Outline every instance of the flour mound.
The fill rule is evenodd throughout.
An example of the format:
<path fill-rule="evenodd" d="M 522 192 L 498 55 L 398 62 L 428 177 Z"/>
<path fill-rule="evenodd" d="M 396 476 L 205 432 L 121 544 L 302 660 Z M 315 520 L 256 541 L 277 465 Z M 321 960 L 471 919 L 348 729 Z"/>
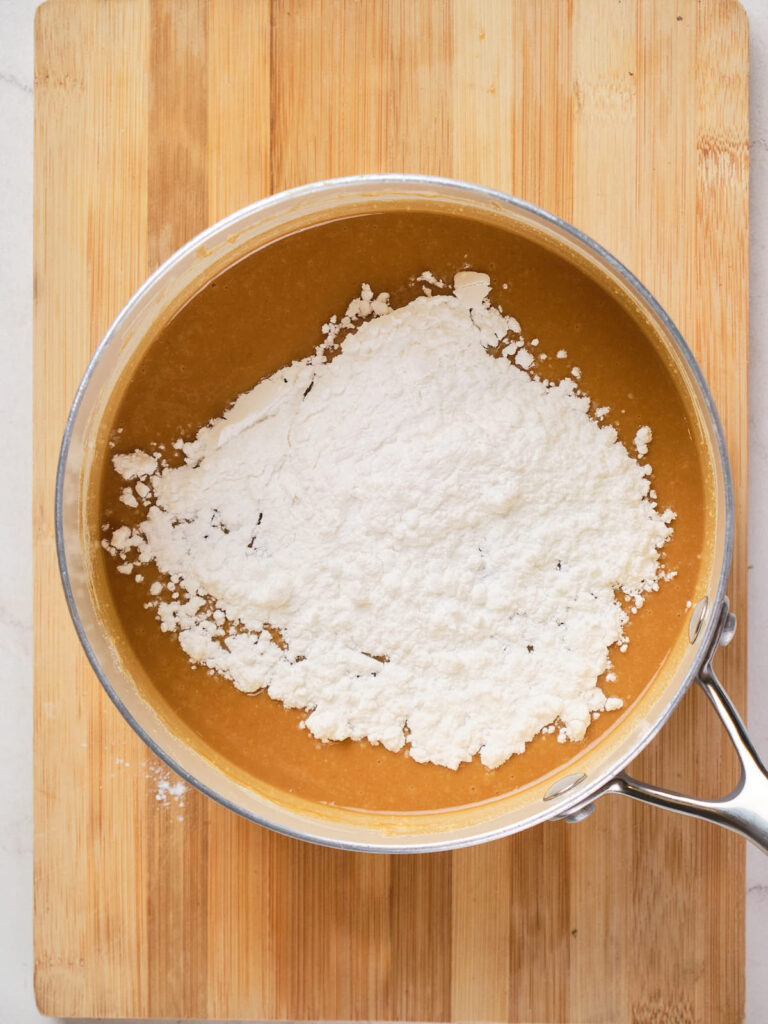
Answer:
<path fill-rule="evenodd" d="M 412 758 L 453 768 L 477 755 L 491 769 L 522 750 L 537 733 L 557 729 L 559 740 L 581 740 L 595 714 L 622 705 L 597 684 L 610 667 L 611 646 L 626 646 L 627 609 L 660 585 L 660 551 L 671 533 L 672 512 L 661 513 L 649 495 L 649 469 L 632 458 L 611 427 L 589 417 L 590 402 L 571 377 L 555 386 L 537 378 L 517 321 L 490 305 L 488 275 L 466 272 L 456 276 L 453 295 L 425 295 L 396 310 L 366 287 L 341 320 L 332 320 L 316 353 L 262 381 L 189 443 L 175 442 L 185 461 L 174 467 L 141 451 L 115 456 L 114 468 L 135 485 L 144 521 L 115 530 L 103 544 L 125 566 L 155 565 L 160 574 L 147 593 L 163 630 L 174 632 L 191 661 L 225 676 L 246 693 L 263 689 L 286 706 L 308 710 L 305 726 L 320 740 L 367 739 L 395 751 L 406 745 Z"/>

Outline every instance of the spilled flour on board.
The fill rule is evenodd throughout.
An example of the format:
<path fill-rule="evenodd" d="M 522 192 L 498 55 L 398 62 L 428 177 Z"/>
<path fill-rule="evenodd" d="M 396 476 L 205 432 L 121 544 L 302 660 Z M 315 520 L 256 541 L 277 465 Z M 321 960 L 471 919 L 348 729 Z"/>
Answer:
<path fill-rule="evenodd" d="M 172 773 L 163 765 L 157 762 L 150 762 L 147 767 L 147 776 L 153 787 L 154 797 L 158 804 L 183 812 L 186 795 L 189 789 L 188 785 L 177 776 Z M 177 820 L 183 820 L 183 813 L 178 813 Z"/>
<path fill-rule="evenodd" d="M 659 559 L 675 514 L 657 508 L 645 456 L 652 432 L 638 431 L 634 458 L 603 419 L 607 407 L 590 416 L 590 399 L 578 391 L 579 368 L 557 384 L 538 379 L 538 338 L 525 343 L 519 322 L 489 304 L 489 276 L 469 271 L 457 274 L 451 294 L 432 294 L 446 284 L 425 271 L 423 296 L 396 310 L 366 285 L 341 318 L 332 317 L 314 354 L 264 379 L 189 441 L 175 440 L 171 459 L 141 451 L 115 454 L 112 465 L 126 482 L 123 503 L 140 511 L 141 521 L 109 530 L 102 544 L 143 587 L 162 630 L 174 633 L 190 661 L 229 678 L 241 691 L 265 690 L 286 706 L 307 709 L 305 727 L 322 740 L 364 739 L 452 769 L 477 754 L 488 768 L 500 765 L 541 731 L 557 731 L 559 740 L 581 740 L 595 715 L 622 706 L 597 683 L 611 684 L 611 648 L 626 649 L 628 617 L 665 576 Z"/>
<path fill-rule="evenodd" d="M 137 763 L 129 761 L 124 758 L 116 757 L 114 763 L 119 769 L 134 769 L 129 773 L 135 776 L 137 772 L 142 772 L 143 776 L 147 781 L 150 794 L 158 804 L 173 811 L 177 811 L 176 820 L 184 821 L 183 811 L 185 803 L 185 799 L 190 787 L 162 763 L 155 761 L 150 761 L 145 764 L 141 760 Z M 109 773 L 112 778 L 117 774 L 113 771 Z"/>

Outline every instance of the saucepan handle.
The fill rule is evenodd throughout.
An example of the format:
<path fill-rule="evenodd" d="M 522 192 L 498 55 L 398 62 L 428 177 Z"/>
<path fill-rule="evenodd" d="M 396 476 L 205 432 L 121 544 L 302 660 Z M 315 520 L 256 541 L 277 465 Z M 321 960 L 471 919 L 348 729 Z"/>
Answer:
<path fill-rule="evenodd" d="M 650 785 L 621 772 L 603 791 L 622 794 L 655 806 L 705 819 L 730 829 L 746 837 L 764 852 L 768 854 L 768 773 L 752 743 L 740 716 L 708 663 L 700 672 L 698 682 L 708 697 L 725 728 L 737 753 L 741 766 L 741 777 L 730 794 L 714 800 L 703 800 Z"/>

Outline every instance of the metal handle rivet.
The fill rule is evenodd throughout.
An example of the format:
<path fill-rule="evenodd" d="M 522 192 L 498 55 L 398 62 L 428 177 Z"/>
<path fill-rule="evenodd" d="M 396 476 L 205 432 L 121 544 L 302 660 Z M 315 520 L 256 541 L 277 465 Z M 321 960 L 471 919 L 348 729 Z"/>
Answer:
<path fill-rule="evenodd" d="M 696 640 L 706 619 L 709 603 L 708 597 L 704 597 L 696 604 L 691 613 L 689 624 L 689 640 L 692 645 Z"/>
<path fill-rule="evenodd" d="M 579 773 L 570 775 L 558 780 L 548 789 L 543 798 L 546 801 L 552 800 L 570 791 L 586 779 L 586 773 Z"/>

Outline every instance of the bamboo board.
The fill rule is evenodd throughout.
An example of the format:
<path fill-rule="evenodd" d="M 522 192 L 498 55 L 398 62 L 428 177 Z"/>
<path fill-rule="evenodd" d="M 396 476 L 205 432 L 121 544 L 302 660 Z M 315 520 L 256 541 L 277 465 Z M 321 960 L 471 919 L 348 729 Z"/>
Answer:
<path fill-rule="evenodd" d="M 169 797 L 166 774 L 111 706 L 88 667 L 67 615 L 55 565 L 52 492 L 58 446 L 70 400 L 94 346 L 124 301 L 158 263 L 205 225 L 268 193 L 316 178 L 369 171 L 415 171 L 459 177 L 506 190 L 542 205 L 592 234 L 640 276 L 676 320 L 702 364 L 725 422 L 735 477 L 738 534 L 731 596 L 742 626 L 720 667 L 729 690 L 743 707 L 746 675 L 747 185 L 747 22 L 740 6 L 724 0 L 52 0 L 37 11 L 35 135 L 35 984 L 40 1009 L 54 1015 L 610 1022 L 617 1023 L 740 1021 L 743 1007 L 744 855 L 742 841 L 714 827 L 609 797 L 580 825 L 550 824 L 483 848 L 417 857 L 375 857 L 319 849 L 271 834 L 232 815 L 195 792 Z M 724 736 L 700 695 L 692 692 L 634 769 L 652 782 L 714 794 L 733 767 Z"/>

